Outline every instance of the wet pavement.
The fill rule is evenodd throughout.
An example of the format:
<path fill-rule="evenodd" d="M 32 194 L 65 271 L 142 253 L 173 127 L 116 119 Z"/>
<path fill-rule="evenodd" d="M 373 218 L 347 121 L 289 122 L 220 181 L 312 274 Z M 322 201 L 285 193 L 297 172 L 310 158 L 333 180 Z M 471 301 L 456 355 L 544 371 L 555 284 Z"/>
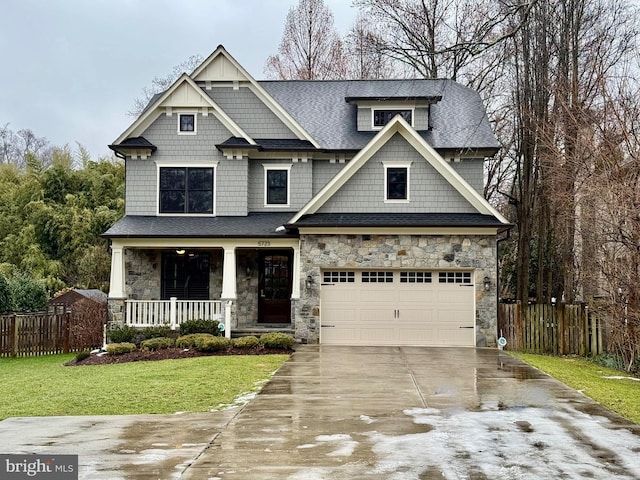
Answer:
<path fill-rule="evenodd" d="M 253 400 L 243 407 L 201 414 L 101 417 L 16 418 L 0 422 L 0 453 L 22 453 L 79 454 L 80 478 L 103 479 L 182 479 L 186 480 L 285 479 L 438 479 L 459 480 L 508 479 L 640 479 L 640 426 L 632 424 L 557 381 L 494 349 L 398 347 L 333 347 L 316 345 L 300 347 Z"/>

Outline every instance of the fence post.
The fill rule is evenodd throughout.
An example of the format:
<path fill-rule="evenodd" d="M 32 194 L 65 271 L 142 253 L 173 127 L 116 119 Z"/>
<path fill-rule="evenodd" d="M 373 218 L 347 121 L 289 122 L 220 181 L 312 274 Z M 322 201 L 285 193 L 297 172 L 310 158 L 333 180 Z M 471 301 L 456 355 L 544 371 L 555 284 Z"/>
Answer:
<path fill-rule="evenodd" d="M 224 320 L 225 328 L 225 337 L 230 339 L 231 337 L 231 311 L 232 301 L 227 301 L 225 304 L 225 316 Z"/>
<path fill-rule="evenodd" d="M 171 330 L 175 330 L 176 328 L 177 312 L 177 297 L 170 297 L 170 328 Z"/>
<path fill-rule="evenodd" d="M 524 346 L 523 330 L 522 319 L 522 303 L 518 300 L 516 303 L 516 313 L 515 317 L 516 323 L 515 327 L 516 346 L 516 350 L 522 351 Z"/>
<path fill-rule="evenodd" d="M 560 303 L 556 305 L 556 311 L 558 314 L 558 350 L 560 355 L 565 355 L 566 351 L 565 346 L 565 340 L 566 318 L 566 305 Z"/>
<path fill-rule="evenodd" d="M 18 325 L 17 316 L 14 314 L 12 314 L 10 319 L 11 333 L 12 344 L 11 349 L 11 357 L 17 357 L 18 349 L 18 342 L 19 338 L 18 333 Z"/>

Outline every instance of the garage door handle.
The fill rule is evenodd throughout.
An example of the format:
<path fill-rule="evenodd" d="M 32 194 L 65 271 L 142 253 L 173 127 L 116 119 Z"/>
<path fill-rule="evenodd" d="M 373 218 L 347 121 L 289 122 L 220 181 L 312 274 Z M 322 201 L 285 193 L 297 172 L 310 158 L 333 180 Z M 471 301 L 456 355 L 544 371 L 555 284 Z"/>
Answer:
<path fill-rule="evenodd" d="M 473 326 L 461 326 L 458 328 L 463 329 L 472 329 L 475 327 Z"/>
<path fill-rule="evenodd" d="M 321 325 L 321 327 L 322 327 L 325 328 L 323 327 L 329 328 L 327 327 L 335 328 L 335 325 Z"/>
<path fill-rule="evenodd" d="M 459 284 L 460 287 L 472 287 L 475 285 L 471 284 Z"/>

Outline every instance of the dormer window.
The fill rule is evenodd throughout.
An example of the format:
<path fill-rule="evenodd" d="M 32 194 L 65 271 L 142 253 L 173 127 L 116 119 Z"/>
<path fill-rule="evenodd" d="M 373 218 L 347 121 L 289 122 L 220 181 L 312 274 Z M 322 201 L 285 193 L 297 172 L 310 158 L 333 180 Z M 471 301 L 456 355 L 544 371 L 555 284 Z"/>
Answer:
<path fill-rule="evenodd" d="M 192 135 L 196 134 L 196 114 L 178 114 L 178 134 L 188 135 Z"/>
<path fill-rule="evenodd" d="M 413 126 L 413 109 L 373 109 L 373 128 L 381 128 L 385 126 L 391 119 L 397 115 L 401 115 L 403 119 Z"/>

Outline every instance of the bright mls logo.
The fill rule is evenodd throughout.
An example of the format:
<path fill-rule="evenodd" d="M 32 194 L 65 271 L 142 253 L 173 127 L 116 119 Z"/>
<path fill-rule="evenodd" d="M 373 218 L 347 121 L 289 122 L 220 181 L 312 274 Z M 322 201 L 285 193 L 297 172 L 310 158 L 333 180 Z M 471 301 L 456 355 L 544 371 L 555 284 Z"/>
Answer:
<path fill-rule="evenodd" d="M 60 480 L 78 480 L 78 455 L 4 455 L 0 454 L 0 479 L 5 480 L 37 479 Z"/>

